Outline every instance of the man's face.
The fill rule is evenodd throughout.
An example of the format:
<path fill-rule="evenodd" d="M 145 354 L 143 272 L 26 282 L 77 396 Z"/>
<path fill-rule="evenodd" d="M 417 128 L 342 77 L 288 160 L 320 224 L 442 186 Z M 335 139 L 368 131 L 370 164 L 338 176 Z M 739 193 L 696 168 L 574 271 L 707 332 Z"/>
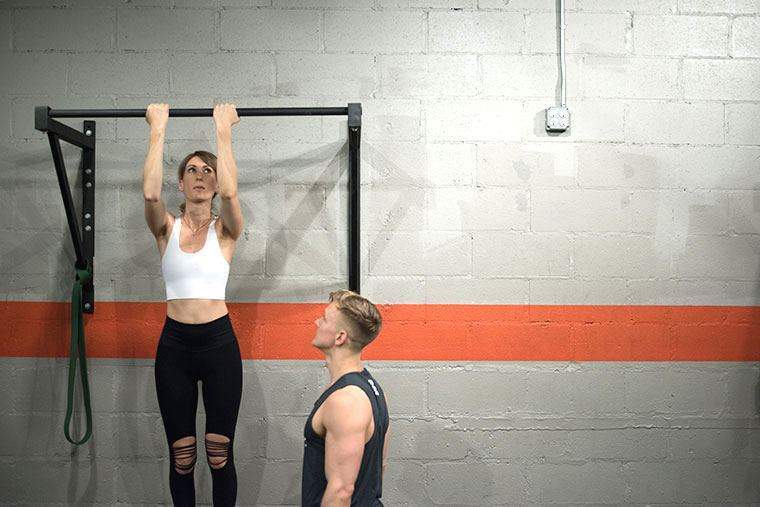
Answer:
<path fill-rule="evenodd" d="M 322 315 L 314 321 L 316 326 L 315 336 L 312 341 L 312 345 L 322 350 L 329 349 L 336 345 L 336 340 L 342 332 L 345 338 L 345 328 L 342 323 L 340 311 L 337 308 L 334 303 L 330 303 L 325 309 Z"/>

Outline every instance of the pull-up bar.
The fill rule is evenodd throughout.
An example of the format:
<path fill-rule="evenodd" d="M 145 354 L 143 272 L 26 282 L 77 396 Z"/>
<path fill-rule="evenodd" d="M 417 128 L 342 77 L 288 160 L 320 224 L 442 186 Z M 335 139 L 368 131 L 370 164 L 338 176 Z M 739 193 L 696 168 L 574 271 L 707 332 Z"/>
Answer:
<path fill-rule="evenodd" d="M 250 116 L 345 116 L 349 114 L 349 107 L 315 108 L 236 108 L 239 117 Z M 144 118 L 146 114 L 146 109 L 85 109 L 81 110 L 73 109 L 57 110 L 49 109 L 47 117 L 54 118 L 118 118 L 137 117 Z M 169 117 L 213 117 L 213 109 L 208 108 L 200 109 L 169 109 Z"/>
<path fill-rule="evenodd" d="M 87 268 L 93 269 L 95 223 L 94 197 L 95 173 L 95 122 L 90 120 L 84 122 L 83 130 L 79 131 L 55 120 L 54 118 L 145 118 L 146 109 L 54 109 L 43 106 L 35 108 L 35 128 L 48 134 L 50 145 L 76 256 L 76 268 L 80 270 Z M 347 116 L 349 153 L 348 192 L 348 259 L 349 289 L 360 292 L 360 159 L 361 103 L 349 103 L 347 107 L 285 108 L 236 108 L 239 117 L 250 116 Z M 83 186 L 82 228 L 74 213 L 74 206 L 60 145 L 60 139 L 82 148 L 81 171 Z M 193 109 L 169 109 L 169 117 L 213 117 L 213 108 L 197 108 Z M 94 310 L 94 289 L 91 281 L 83 287 L 84 311 L 90 313 Z"/>

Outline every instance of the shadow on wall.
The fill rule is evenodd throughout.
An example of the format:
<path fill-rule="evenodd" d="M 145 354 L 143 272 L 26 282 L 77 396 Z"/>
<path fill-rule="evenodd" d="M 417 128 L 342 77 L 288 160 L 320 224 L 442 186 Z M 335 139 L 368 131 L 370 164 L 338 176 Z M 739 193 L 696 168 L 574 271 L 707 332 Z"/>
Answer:
<path fill-rule="evenodd" d="M 372 231 L 372 235 L 363 234 L 369 243 L 361 250 L 368 253 L 368 247 L 372 247 L 372 256 L 367 255 L 367 266 L 362 269 L 366 272 L 372 272 L 376 260 L 382 258 L 385 251 L 392 243 L 381 240 L 388 235 L 383 231 L 403 231 L 404 220 L 409 212 L 416 209 L 422 208 L 424 213 L 425 202 L 419 202 L 413 193 L 401 190 L 397 193 L 395 201 L 391 204 L 384 204 L 382 209 L 388 210 L 383 216 L 375 217 L 370 217 L 370 220 L 379 220 L 382 224 L 382 230 L 378 231 Z M 362 161 L 373 168 L 373 172 L 383 175 L 392 175 L 393 179 L 405 181 L 404 187 L 421 188 L 427 187 L 427 181 L 423 178 L 416 176 L 414 171 L 410 171 L 405 169 L 385 155 L 381 150 L 369 143 L 363 141 L 362 148 Z"/>
<path fill-rule="evenodd" d="M 244 216 L 257 224 L 261 215 L 268 233 L 265 253 L 255 253 L 251 260 L 260 268 L 233 264 L 233 274 L 242 275 L 243 279 L 232 277 L 228 293 L 231 300 L 257 300 L 263 297 L 297 297 L 305 292 L 319 297 L 345 283 L 347 268 L 345 231 L 347 226 L 347 143 L 342 142 L 312 147 L 271 160 L 260 160 L 255 153 L 239 159 L 241 195 L 248 193 L 249 198 L 241 200 Z M 4 255 L 3 267 L 10 268 L 30 262 L 46 262 L 45 271 L 52 269 L 61 274 L 70 273 L 73 251 L 49 147 L 41 140 L 27 145 L 26 151 L 10 144 L 0 165 L 14 172 L 14 199 L 36 204 L 13 206 L 12 214 L 0 218 L 0 226 L 8 229 L 24 227 L 32 237 L 16 243 L 11 254 Z M 131 196 L 139 196 L 141 190 L 139 167 L 145 150 L 135 145 L 109 145 L 109 152 L 98 151 L 99 189 L 119 203 L 114 209 L 101 209 L 98 213 L 96 249 L 101 251 L 106 237 L 126 241 L 124 228 L 144 231 L 146 237 L 136 241 L 127 241 L 128 248 L 121 251 L 125 258 L 102 257 L 96 278 L 111 277 L 110 284 L 115 299 L 141 297 L 161 291 L 145 279 L 157 276 L 159 267 L 154 246 L 149 240 L 140 202 L 131 202 Z M 410 209 L 424 206 L 412 192 L 392 192 L 394 202 L 382 206 L 389 211 L 379 218 L 382 230 L 394 230 L 406 220 Z M 80 149 L 62 143 L 75 209 L 81 207 Z M 409 172 L 366 142 L 363 146 L 363 163 L 399 174 Z M 181 196 L 174 186 L 175 165 L 171 159 L 165 166 L 165 199 L 170 210 L 174 210 Z M 35 294 L 64 299 L 70 286 L 67 280 L 57 291 L 37 283 Z M 291 291 L 276 278 L 293 273 L 312 275 L 308 281 L 288 282 L 298 286 Z M 250 172 L 250 179 L 245 168 L 269 165 L 266 177 Z M 41 259 L 39 245 L 62 247 Z M 376 240 L 375 253 L 380 257 L 389 244 Z M 189 141 L 167 147 L 167 153 L 180 151 Z M 363 265 L 367 266 L 368 245 L 363 245 Z M 425 188 L 425 182 L 415 180 L 413 187 Z M 127 283 L 131 276 L 137 276 L 134 284 Z M 264 196 L 260 201 L 249 197 Z"/>
<path fill-rule="evenodd" d="M 243 213 L 247 220 L 253 221 L 267 233 L 265 248 L 255 245 L 244 263 L 234 261 L 227 295 L 234 300 L 254 300 L 278 298 L 296 298 L 305 294 L 322 296 L 326 290 L 324 283 L 333 288 L 336 277 L 345 276 L 346 268 L 345 240 L 341 239 L 345 234 L 344 212 L 347 159 L 347 144 L 333 143 L 287 155 L 263 163 L 269 166 L 270 176 L 265 182 L 249 183 L 243 178 L 239 181 Z M 286 282 L 287 287 L 280 287 L 283 282 L 276 277 L 286 276 L 291 272 L 296 275 L 311 275 L 309 280 Z M 245 249 L 250 237 L 247 230 L 241 246 Z M 246 166 L 250 161 L 241 159 L 238 166 Z M 331 204 L 330 199 L 342 201 L 340 206 Z M 253 236 L 258 236 L 258 231 L 251 231 Z M 324 278 L 320 283 L 315 277 Z M 261 240 L 256 237 L 253 242 Z"/>
<path fill-rule="evenodd" d="M 74 457 L 78 452 L 77 448 L 72 449 L 72 458 L 68 481 L 66 498 L 69 505 L 82 505 L 88 503 L 93 503 L 96 501 L 97 489 L 99 482 L 99 478 L 97 461 L 94 455 L 95 443 L 91 440 L 89 444 L 89 451 L 90 453 L 88 461 L 89 474 L 84 486 L 84 490 L 80 493 L 79 481 L 81 477 L 80 472 L 81 462 Z M 77 427 L 74 434 L 80 435 L 83 429 Z"/>
<path fill-rule="evenodd" d="M 254 498 L 258 498 L 264 477 L 264 466 L 251 467 L 249 475 L 243 475 L 240 470 L 241 466 L 237 464 L 245 455 L 244 449 L 249 448 L 259 450 L 254 452 L 255 456 L 260 456 L 264 459 L 269 444 L 267 412 L 268 412 L 260 377 L 254 368 L 244 368 L 244 379 L 241 406 L 254 404 L 254 400 L 261 400 L 262 414 L 261 418 L 256 421 L 260 424 L 258 432 L 244 431 L 239 421 L 236 431 L 236 447 L 235 451 L 236 465 L 238 469 L 238 477 L 246 477 L 245 481 L 240 481 L 238 488 L 238 498 L 241 494 L 240 487 L 245 488 Z M 249 477 L 251 481 L 247 482 Z"/>
<path fill-rule="evenodd" d="M 343 283 L 334 279 L 346 277 L 345 229 L 347 194 L 344 190 L 347 167 L 347 144 L 342 142 L 310 147 L 292 156 L 284 156 L 274 161 L 262 160 L 254 153 L 237 160 L 241 171 L 239 182 L 241 196 L 248 191 L 263 195 L 264 199 L 241 199 L 244 216 L 252 223 L 264 215 L 265 229 L 271 231 L 267 242 L 269 266 L 252 271 L 253 279 L 237 283 L 232 279 L 228 293 L 231 299 L 261 299 L 270 289 L 278 294 L 280 282 L 271 276 L 285 276 L 293 269 L 315 274 L 308 291 L 319 296 Z M 44 263 L 45 276 L 51 269 L 62 275 L 71 272 L 73 250 L 49 147 L 44 140 L 28 143 L 23 150 L 16 145 L 5 146 L 5 156 L 0 165 L 14 174 L 11 211 L 0 218 L 0 229 L 24 229 L 11 252 L 4 253 L 2 265 L 9 274 L 29 263 Z M 146 290 L 159 291 L 152 285 L 147 285 L 143 277 L 157 276 L 160 265 L 144 222 L 142 207 L 137 198 L 141 193 L 140 169 L 145 153 L 141 146 L 109 144 L 109 151 L 98 151 L 98 193 L 113 197 L 115 209 L 99 209 L 97 223 L 100 233 L 96 239 L 96 251 L 100 250 L 105 233 L 119 241 L 126 240 L 125 228 L 143 231 L 145 237 L 135 241 L 127 240 L 123 259 L 104 257 L 96 274 L 97 278 L 116 277 L 111 282 L 116 299 L 145 297 Z M 81 159 L 81 149 L 62 143 L 75 209 L 81 208 L 81 180 L 78 169 Z M 19 284 L 36 282 L 32 296 L 48 299 L 65 298 L 70 287 L 68 280 L 55 292 L 50 285 L 48 275 L 42 280 L 8 281 L 7 291 L 18 295 L 25 287 L 13 288 Z M 176 210 L 182 196 L 176 189 L 176 161 L 169 157 L 164 170 L 164 197 L 170 210 Z M 318 218 L 325 222 L 326 210 L 338 212 L 328 225 L 317 223 Z M 167 154 L 181 150 L 189 141 L 167 146 Z M 126 282 L 131 274 L 139 277 L 134 286 Z M 293 298 L 304 291 L 299 286 L 297 291 L 283 296 Z M 253 261 L 264 266 L 265 260 L 258 254 Z M 265 178 L 254 169 L 265 166 Z M 315 232 L 318 237 L 318 248 L 312 243 Z M 333 198 L 341 204 L 330 203 Z M 38 270 L 34 265 L 27 270 Z"/>
<path fill-rule="evenodd" d="M 308 412 L 321 389 L 323 373 L 315 371 L 313 363 L 305 362 L 272 363 L 267 361 L 247 361 L 242 411 L 244 424 L 238 424 L 238 439 L 241 453 L 236 455 L 236 463 L 239 456 L 242 463 L 238 470 L 238 503 L 248 505 L 297 505 L 300 501 L 301 479 L 301 464 L 304 443 L 303 432 Z M 264 386 L 264 391 L 252 392 L 250 385 Z"/>
<path fill-rule="evenodd" d="M 343 243 L 337 238 L 342 231 L 337 225 L 327 236 L 327 251 L 320 251 L 309 246 L 306 236 L 322 210 L 329 209 L 327 201 L 336 190 L 340 194 L 339 183 L 344 182 L 348 167 L 347 156 L 347 144 L 322 146 L 301 154 L 294 158 L 280 159 L 272 162 L 271 168 L 272 174 L 270 185 L 284 184 L 286 193 L 291 182 L 308 186 L 303 199 L 293 205 L 287 203 L 287 195 L 284 202 L 287 212 L 283 214 L 281 223 L 276 216 L 273 221 L 274 232 L 269 241 L 267 251 L 274 250 L 281 255 L 269 255 L 267 261 L 272 261 L 273 266 L 267 265 L 267 271 L 271 270 L 275 273 L 286 274 L 288 259 L 294 251 L 308 266 L 308 270 L 316 274 L 325 273 L 325 267 L 332 266 L 336 276 L 347 271 L 344 264 L 337 261 L 345 258 L 345 251 L 338 252 L 338 245 Z M 318 199 L 317 210 L 313 205 L 313 197 L 316 192 Z"/>
<path fill-rule="evenodd" d="M 70 240 L 49 148 L 42 148 L 31 151 L 23 151 L 12 145 L 3 144 L 4 155 L 0 163 L 0 171 L 13 176 L 4 189 L 3 197 L 7 204 L 7 211 L 0 215 L 0 229 L 12 232 L 13 237 L 2 250 L 1 269 L 7 275 L 2 284 L 2 290 L 16 299 L 52 299 L 47 294 L 65 294 L 70 290 L 73 277 L 73 265 L 74 251 Z M 79 170 L 68 171 L 74 199 L 81 201 Z M 64 274 L 72 274 L 68 279 Z"/>

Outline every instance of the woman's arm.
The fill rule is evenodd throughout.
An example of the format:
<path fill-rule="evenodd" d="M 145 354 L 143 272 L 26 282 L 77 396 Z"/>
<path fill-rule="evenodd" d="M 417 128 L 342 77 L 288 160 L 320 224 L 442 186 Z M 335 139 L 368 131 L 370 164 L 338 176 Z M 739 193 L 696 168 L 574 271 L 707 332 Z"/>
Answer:
<path fill-rule="evenodd" d="M 145 208 L 145 217 L 149 228 L 154 236 L 158 239 L 166 235 L 170 218 L 165 205 L 161 197 L 161 191 L 163 175 L 163 152 L 166 127 L 168 120 L 169 108 L 168 104 L 149 104 L 146 113 L 146 120 L 150 126 L 150 143 L 143 170 L 143 189 Z"/>
<path fill-rule="evenodd" d="M 214 119 L 216 124 L 217 142 L 217 174 L 218 192 L 221 198 L 221 216 L 225 234 L 235 240 L 241 235 L 244 226 L 242 213 L 237 194 L 237 167 L 232 150 L 232 126 L 240 121 L 234 105 L 230 104 L 219 104 L 214 107 Z"/>

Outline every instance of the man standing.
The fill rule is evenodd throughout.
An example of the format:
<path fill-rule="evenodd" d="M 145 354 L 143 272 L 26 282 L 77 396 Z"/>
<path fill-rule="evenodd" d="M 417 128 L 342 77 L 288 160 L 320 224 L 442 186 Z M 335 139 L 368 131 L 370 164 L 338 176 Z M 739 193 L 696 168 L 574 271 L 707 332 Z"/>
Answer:
<path fill-rule="evenodd" d="M 364 367 L 361 358 L 361 350 L 379 334 L 382 320 L 377 308 L 370 301 L 351 291 L 338 291 L 330 294 L 330 301 L 323 314 L 315 322 L 317 329 L 311 344 L 323 352 L 332 382 L 317 400 L 307 420 L 304 431 L 305 441 L 302 482 L 302 506 L 381 506 L 382 479 L 387 457 L 387 434 L 389 423 L 386 401 L 381 387 Z"/>

